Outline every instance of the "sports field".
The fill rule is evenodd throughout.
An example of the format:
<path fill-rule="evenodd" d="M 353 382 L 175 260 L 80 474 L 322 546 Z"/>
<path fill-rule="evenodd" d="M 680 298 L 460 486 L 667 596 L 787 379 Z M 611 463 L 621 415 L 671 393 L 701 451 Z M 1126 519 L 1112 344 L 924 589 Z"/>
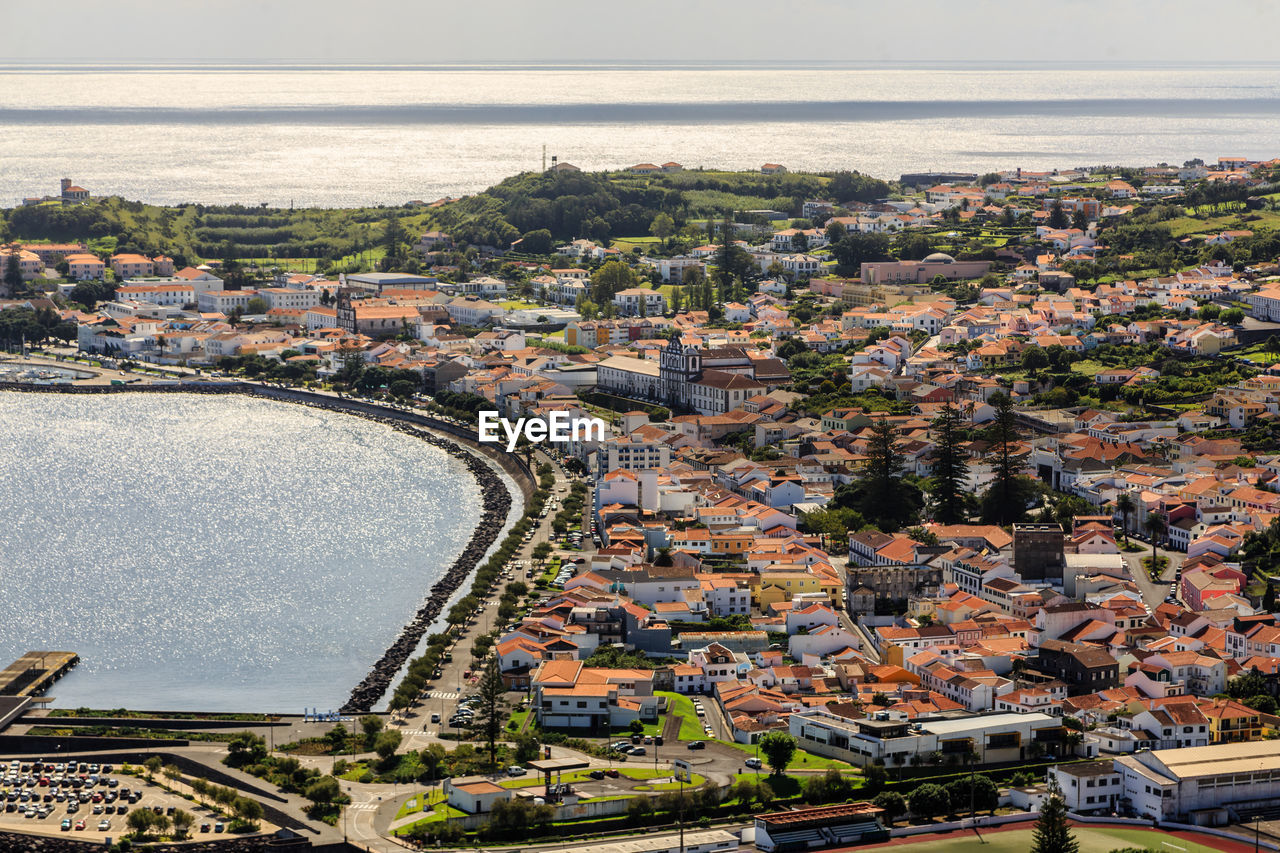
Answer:
<path fill-rule="evenodd" d="M 1238 845 L 1224 839 L 1212 839 L 1221 846 L 1210 847 L 1183 838 L 1178 834 L 1136 828 L 1077 826 L 1072 830 L 1079 843 L 1079 853 L 1107 853 L 1118 848 L 1131 847 L 1165 853 L 1212 853 L 1216 851 L 1240 849 Z M 969 831 L 945 837 L 929 836 L 918 841 L 893 842 L 879 849 L 896 851 L 923 851 L 927 849 L 930 853 L 1025 853 L 1032 848 L 1032 828 L 1004 831 L 982 830 L 982 842 Z M 1208 841 L 1210 836 L 1200 836 Z"/>

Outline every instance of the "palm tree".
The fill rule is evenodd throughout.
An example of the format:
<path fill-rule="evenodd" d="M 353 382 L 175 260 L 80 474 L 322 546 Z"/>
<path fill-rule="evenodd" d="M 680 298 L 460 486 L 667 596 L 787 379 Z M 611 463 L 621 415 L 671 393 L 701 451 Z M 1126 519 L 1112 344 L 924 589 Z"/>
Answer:
<path fill-rule="evenodd" d="M 1129 543 L 1128 535 L 1129 531 L 1129 517 L 1136 507 L 1132 496 L 1127 492 L 1123 492 L 1117 497 L 1116 504 L 1116 509 L 1122 514 L 1124 536 L 1126 547 Z"/>
<path fill-rule="evenodd" d="M 1153 512 L 1148 514 L 1144 522 L 1144 527 L 1150 537 L 1153 551 L 1152 556 L 1152 575 L 1158 577 L 1158 558 L 1157 543 L 1168 527 L 1163 517 Z"/>

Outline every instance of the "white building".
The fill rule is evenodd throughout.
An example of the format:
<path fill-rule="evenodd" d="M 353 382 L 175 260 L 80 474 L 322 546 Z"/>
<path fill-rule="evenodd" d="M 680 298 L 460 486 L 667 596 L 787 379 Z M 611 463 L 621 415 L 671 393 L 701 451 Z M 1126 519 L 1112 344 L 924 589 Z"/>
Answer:
<path fill-rule="evenodd" d="M 1140 817 L 1195 823 L 1199 825 L 1221 825 L 1252 810 L 1271 807 L 1280 800 L 1280 741 L 1253 741 L 1188 748 L 1145 751 L 1115 759 L 1114 764 L 1123 781 L 1122 809 Z"/>

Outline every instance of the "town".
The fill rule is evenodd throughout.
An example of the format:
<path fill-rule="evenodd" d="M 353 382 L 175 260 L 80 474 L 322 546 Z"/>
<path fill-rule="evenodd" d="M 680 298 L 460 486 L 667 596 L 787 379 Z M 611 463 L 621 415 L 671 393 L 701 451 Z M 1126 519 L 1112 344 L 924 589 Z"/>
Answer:
<path fill-rule="evenodd" d="M 262 208 L 132 208 L 63 180 L 59 194 L 32 198 L 0 217 L 0 381 L 73 384 L 289 387 L 421 413 L 492 441 L 532 466 L 540 482 L 506 557 L 501 600 L 462 599 L 389 695 L 390 720 L 370 723 L 362 750 L 347 740 L 310 756 L 370 752 L 343 780 L 405 787 L 380 834 L 433 845 L 547 836 L 689 823 L 690 850 L 740 843 L 722 825 L 749 824 L 760 851 L 875 841 L 944 818 L 1028 814 L 1056 801 L 1074 815 L 1133 819 L 1134 825 L 1227 828 L 1280 843 L 1280 236 L 1280 162 L 1225 156 L 1210 162 L 870 178 L 856 173 L 802 174 L 769 162 L 756 173 L 705 173 L 667 162 L 585 174 L 563 160 L 476 196 L 379 210 L 351 230 L 365 236 L 322 254 L 288 236 L 304 213 Z M 237 746 L 261 759 L 231 764 L 279 776 L 253 734 Z M 318 748 L 336 727 L 326 721 L 297 742 Z M 727 187 L 759 208 L 716 207 Z M 342 802 L 335 784 L 311 799 L 318 809 Z M 529 440 L 571 422 L 554 445 Z M 618 209 L 589 208 L 611 192 Z"/>

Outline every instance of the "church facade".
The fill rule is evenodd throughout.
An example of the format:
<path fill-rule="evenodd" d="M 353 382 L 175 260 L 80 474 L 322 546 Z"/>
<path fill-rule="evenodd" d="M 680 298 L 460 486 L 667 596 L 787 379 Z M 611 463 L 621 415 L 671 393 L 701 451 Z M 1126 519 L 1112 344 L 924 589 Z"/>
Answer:
<path fill-rule="evenodd" d="M 678 411 L 693 411 L 706 415 L 722 414 L 740 406 L 750 397 L 765 393 L 789 380 L 789 375 L 777 358 L 752 359 L 744 348 L 737 347 L 703 350 L 691 344 L 681 344 L 678 334 L 673 334 L 661 352 L 658 361 L 624 356 L 612 356 L 597 365 L 597 387 L 604 392 L 659 403 Z"/>

